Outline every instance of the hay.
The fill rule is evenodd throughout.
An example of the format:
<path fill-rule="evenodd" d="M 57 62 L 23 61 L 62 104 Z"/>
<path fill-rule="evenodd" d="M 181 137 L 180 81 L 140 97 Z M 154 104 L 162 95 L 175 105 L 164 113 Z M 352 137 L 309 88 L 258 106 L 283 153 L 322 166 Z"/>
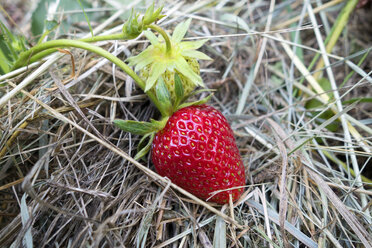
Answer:
<path fill-rule="evenodd" d="M 265 247 L 368 247 L 372 247 L 371 210 L 371 138 L 371 58 L 369 54 L 371 33 L 356 33 L 354 28 L 362 22 L 361 16 L 368 16 L 368 9 L 354 10 L 343 34 L 332 51 L 327 51 L 324 40 L 345 4 L 336 1 L 304 7 L 302 1 L 213 1 L 207 0 L 194 3 L 168 1 L 164 10 L 167 17 L 159 23 L 169 31 L 184 18 L 193 17 L 193 22 L 187 36 L 191 39 L 210 38 L 208 44 L 201 49 L 215 60 L 201 63 L 202 76 L 207 87 L 218 90 L 209 103 L 223 112 L 232 124 L 248 175 L 246 191 L 238 202 L 220 206 L 203 202 L 156 174 L 149 157 L 138 162 L 133 160 L 140 137 L 120 131 L 112 125 L 113 118 L 148 120 L 159 116 L 155 108 L 127 75 L 107 61 L 93 54 L 77 49 L 67 49 L 72 56 L 61 52 L 50 56 L 45 63 L 38 63 L 0 77 L 0 129 L 0 247 L 79 247 Z M 96 44 L 124 60 L 131 54 L 136 54 L 149 43 L 141 37 L 134 41 L 100 42 Z M 119 17 L 130 12 L 130 7 L 119 11 L 103 1 L 107 14 L 102 25 L 93 26 L 96 34 L 104 32 L 118 32 L 122 24 Z M 84 26 L 69 30 L 69 38 L 88 36 L 90 31 Z M 308 67 L 318 53 L 326 63 L 320 70 Z M 320 102 L 316 110 L 308 109 L 307 105 L 313 98 Z M 331 87 L 325 91 L 320 84 L 320 78 L 327 78 Z M 328 110 L 336 112 L 324 120 L 321 113 Z M 143 11 L 143 1 L 134 1 L 135 7 Z M 331 131 L 325 127 L 336 122 L 338 129 Z M 4 7 L 11 15 L 12 4 L 7 2 Z M 66 14 L 58 11 L 55 19 L 63 19 Z M 357 98 L 359 102 L 345 102 Z M 23 32 L 30 33 L 29 26 Z"/>

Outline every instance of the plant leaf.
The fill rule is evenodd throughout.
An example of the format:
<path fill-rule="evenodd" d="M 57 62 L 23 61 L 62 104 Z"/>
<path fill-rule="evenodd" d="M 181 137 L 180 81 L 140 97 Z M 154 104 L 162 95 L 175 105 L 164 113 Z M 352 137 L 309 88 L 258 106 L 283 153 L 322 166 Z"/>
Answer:
<path fill-rule="evenodd" d="M 45 0 L 39 0 L 35 9 L 32 14 L 31 21 L 31 30 L 33 35 L 36 36 L 41 35 L 44 31 L 45 20 L 47 19 L 47 15 L 48 11 L 47 6 L 49 7 L 58 3 L 58 6 L 55 8 L 62 9 L 65 11 L 72 10 L 81 10 L 82 8 L 87 9 L 92 7 L 91 1 L 84 0 L 80 0 L 81 2 L 81 6 L 78 1 L 67 1 Z M 60 30 L 61 32 L 65 30 L 71 30 L 70 26 L 76 23 L 82 22 L 86 22 L 86 18 L 85 18 L 83 13 L 79 13 L 81 14 L 76 14 L 70 15 L 66 18 L 60 23 Z M 97 13 L 90 12 L 86 12 L 86 14 L 91 20 L 94 19 L 94 16 L 97 16 Z"/>
<path fill-rule="evenodd" d="M 58 27 L 59 23 L 57 21 L 53 20 L 50 21 L 46 20 L 45 23 L 45 29 L 46 29 L 45 31 L 40 38 L 37 44 L 41 44 L 47 35 L 49 35 L 52 31 Z"/>
<path fill-rule="evenodd" d="M 114 120 L 114 124 L 121 129 L 127 132 L 138 135 L 144 135 L 148 134 L 152 132 L 155 132 L 159 130 L 159 126 L 149 122 L 141 122 L 130 120 L 126 120 L 116 119 L 118 120 Z"/>

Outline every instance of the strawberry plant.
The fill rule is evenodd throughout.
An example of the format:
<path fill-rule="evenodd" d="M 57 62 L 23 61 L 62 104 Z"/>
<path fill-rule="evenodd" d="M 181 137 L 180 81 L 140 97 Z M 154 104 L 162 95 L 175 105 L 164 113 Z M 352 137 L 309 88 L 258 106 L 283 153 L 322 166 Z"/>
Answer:
<path fill-rule="evenodd" d="M 204 104 L 209 100 L 209 97 L 195 102 L 187 102 L 189 96 L 195 94 L 196 86 L 204 86 L 200 74 L 198 59 L 210 60 L 208 56 L 196 50 L 204 44 L 206 40 L 182 42 L 191 21 L 190 19 L 176 26 L 171 38 L 164 30 L 151 24 L 151 28 L 159 33 L 158 38 L 150 31 L 145 31 L 145 34 L 152 44 L 138 55 L 128 59 L 130 65 L 135 66 L 135 71 L 139 72 L 142 79 L 146 82 L 145 93 L 156 96 L 158 109 L 162 114 L 161 120 L 148 122 L 138 122 L 127 120 L 114 120 L 117 126 L 126 131 L 143 136 L 139 144 L 139 149 L 135 158 L 139 159 L 145 155 L 152 149 L 151 157 L 157 171 L 160 175 L 168 177 L 174 183 L 202 199 L 211 201 L 221 204 L 228 203 L 230 195 L 235 202 L 243 192 L 242 188 L 245 184 L 245 170 L 231 129 L 225 117 L 217 110 Z"/>
<path fill-rule="evenodd" d="M 228 202 L 230 195 L 234 201 L 238 199 L 243 191 L 242 187 L 245 183 L 244 167 L 229 124 L 220 112 L 215 109 L 204 104 L 209 100 L 210 96 L 196 102 L 188 102 L 189 98 L 199 92 L 194 90 L 198 86 L 204 86 L 200 73 L 198 59 L 208 60 L 212 59 L 198 50 L 207 40 L 189 41 L 182 41 L 192 20 L 190 19 L 177 25 L 171 36 L 155 23 L 164 17 L 161 13 L 162 8 L 155 9 L 153 5 L 148 8 L 143 16 L 133 12 L 130 17 L 124 24 L 121 32 L 117 34 L 95 36 L 78 40 L 63 39 L 44 41 L 45 33 L 37 44 L 28 50 L 22 49 L 7 65 L 6 70 L 18 68 L 40 60 L 53 53 L 58 52 L 60 48 L 80 48 L 94 53 L 109 60 L 133 78 L 137 85 L 144 91 L 161 114 L 160 120 L 152 120 L 148 122 L 139 122 L 128 120 L 115 120 L 114 124 L 126 131 L 143 136 L 139 143 L 135 160 L 144 157 L 152 149 L 152 159 L 158 173 L 171 179 L 174 183 L 205 200 L 209 199 L 220 204 Z M 151 43 L 147 48 L 136 56 L 127 59 L 128 64 L 105 50 L 90 43 L 105 40 L 126 40 L 136 38 L 143 33 Z M 0 106 L 8 100 L 4 96 Z M 48 33 L 56 26 L 52 25 Z M 157 32 L 158 36 L 149 30 Z"/>

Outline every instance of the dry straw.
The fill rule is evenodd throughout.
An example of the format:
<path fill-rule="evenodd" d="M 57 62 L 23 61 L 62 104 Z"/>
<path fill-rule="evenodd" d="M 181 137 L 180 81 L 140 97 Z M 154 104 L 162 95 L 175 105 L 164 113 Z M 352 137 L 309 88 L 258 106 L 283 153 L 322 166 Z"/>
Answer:
<path fill-rule="evenodd" d="M 203 51 L 215 60 L 201 63 L 202 76 L 207 87 L 218 89 L 210 103 L 221 110 L 232 123 L 248 175 L 246 191 L 238 202 L 219 206 L 202 201 L 157 174 L 149 160 L 134 161 L 138 138 L 115 128 L 111 123 L 114 118 L 146 120 L 158 115 L 130 78 L 106 60 L 78 49 L 69 49 L 77 69 L 72 73 L 72 58 L 58 52 L 41 61 L 0 76 L 0 247 L 197 247 L 338 247 L 372 247 L 371 212 L 371 174 L 368 167 L 371 163 L 370 88 L 371 82 L 370 43 L 362 42 L 356 31 L 355 16 L 368 17 L 368 10 L 361 9 L 355 10 L 356 1 L 226 1 L 201 0 L 194 3 L 187 1 L 164 1 L 166 17 L 159 24 L 170 32 L 176 24 L 189 17 L 193 18 L 187 39 L 210 39 Z M 90 20 L 91 24 L 102 23 L 92 30 L 95 35 L 116 33 L 121 29 L 121 22 L 133 6 L 142 11 L 151 1 L 133 1 L 124 9 L 115 1 L 102 1 L 108 14 L 99 19 Z M 142 36 L 132 42 L 107 41 L 95 43 L 122 60 L 138 53 L 149 44 Z M 90 30 L 76 29 L 72 30 L 65 30 L 71 39 L 90 35 Z M 313 100 L 319 101 L 316 110 L 308 109 L 308 103 Z M 56 19 L 64 19 L 66 14 L 59 10 L 54 13 Z M 339 123 L 338 130 L 327 130 L 328 124 Z M 335 42 L 329 43 L 326 36 L 339 35 Z M 95 8 L 84 10 L 90 13 L 104 13 Z M 327 110 L 331 113 L 327 120 L 322 119 Z M 329 88 L 324 88 L 323 81 L 329 82 Z"/>

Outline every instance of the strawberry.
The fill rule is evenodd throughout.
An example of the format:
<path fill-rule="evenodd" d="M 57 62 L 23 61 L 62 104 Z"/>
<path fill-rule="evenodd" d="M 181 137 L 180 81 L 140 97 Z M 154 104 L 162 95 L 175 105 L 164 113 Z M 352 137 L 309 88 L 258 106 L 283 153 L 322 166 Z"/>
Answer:
<path fill-rule="evenodd" d="M 218 190 L 222 190 L 245 185 L 245 170 L 231 129 L 225 117 L 217 110 L 212 107 L 205 105 L 197 105 L 183 108 L 175 112 L 168 120 L 164 128 L 156 133 L 152 145 L 152 160 L 158 173 L 169 178 L 174 183 L 198 197 L 205 200 L 209 198 L 211 193 Z M 214 196 L 209 200 L 221 204 L 223 204 L 229 201 L 229 194 L 232 194 L 233 201 L 237 200 L 243 192 L 243 188 L 224 191 Z"/>

